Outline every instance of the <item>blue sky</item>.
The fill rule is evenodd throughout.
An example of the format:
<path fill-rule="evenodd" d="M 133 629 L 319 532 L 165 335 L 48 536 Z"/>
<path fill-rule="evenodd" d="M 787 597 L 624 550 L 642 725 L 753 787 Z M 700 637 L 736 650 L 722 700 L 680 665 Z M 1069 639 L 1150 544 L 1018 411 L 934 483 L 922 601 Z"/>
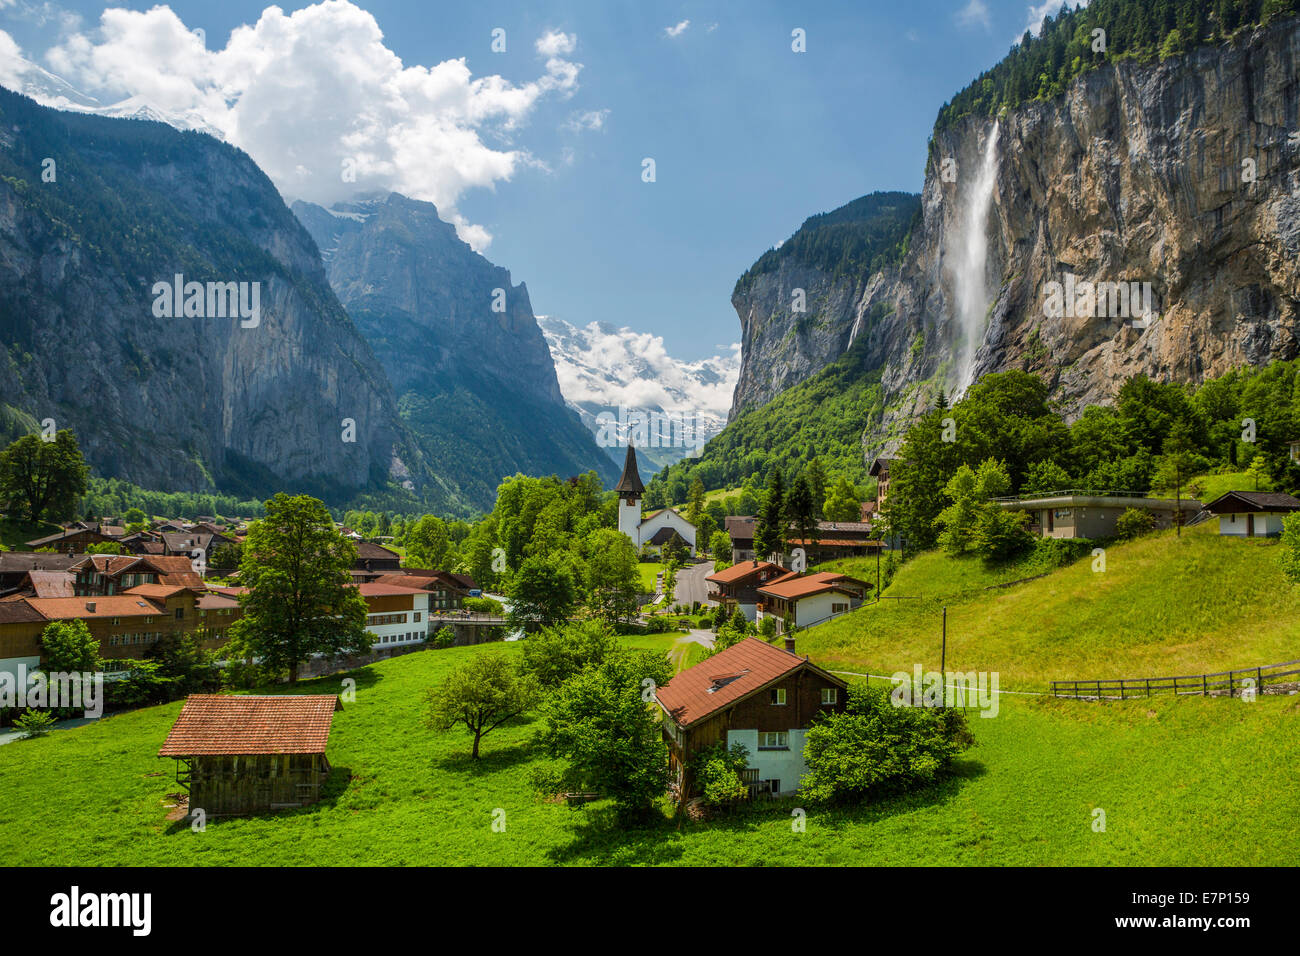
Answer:
<path fill-rule="evenodd" d="M 486 242 L 485 254 L 527 282 L 535 311 L 559 316 L 579 326 L 596 319 L 663 336 L 670 353 L 688 360 L 711 355 L 739 338 L 739 324 L 728 299 L 735 280 L 763 251 L 788 236 L 807 217 L 878 189 L 920 190 L 928 134 L 939 106 L 997 59 L 1039 14 L 1027 0 L 940 0 L 789 3 L 763 2 L 519 2 L 433 3 L 410 0 L 371 0 L 358 4 L 382 30 L 382 44 L 405 65 L 429 66 L 463 57 L 472 80 L 494 75 L 533 99 L 526 108 L 510 105 L 506 123 L 467 121 L 483 146 L 484 163 L 444 183 L 432 145 L 406 150 L 403 184 L 430 189 Z M 102 41 L 101 4 L 0 0 L 0 24 L 27 57 L 109 102 L 118 95 L 163 88 L 92 58 L 83 48 Z M 234 27 L 258 22 L 266 3 L 171 1 L 169 8 L 187 29 L 202 28 L 208 50 L 225 48 Z M 269 130 L 249 148 L 287 194 L 313 188 L 274 171 L 279 150 Z M 791 30 L 806 30 L 807 53 L 791 51 Z M 506 53 L 491 51 L 493 28 L 505 29 Z M 493 169 L 493 157 L 507 150 L 514 157 L 507 172 Z M 656 182 L 642 182 L 642 159 L 655 159 Z M 121 4 L 129 10 L 146 12 L 153 4 Z M 543 51 L 539 37 L 562 36 Z M 283 4 L 289 16 L 305 5 Z"/>

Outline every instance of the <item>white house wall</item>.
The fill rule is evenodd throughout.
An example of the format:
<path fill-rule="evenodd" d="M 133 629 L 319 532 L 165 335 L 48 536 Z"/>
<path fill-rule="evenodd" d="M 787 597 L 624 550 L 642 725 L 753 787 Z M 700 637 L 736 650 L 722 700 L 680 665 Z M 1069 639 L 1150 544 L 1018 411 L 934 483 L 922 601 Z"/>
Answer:
<path fill-rule="evenodd" d="M 789 748 L 784 750 L 758 750 L 758 730 L 728 730 L 727 735 L 727 747 L 740 742 L 748 749 L 747 767 L 757 769 L 760 780 L 779 779 L 780 793 L 792 793 L 798 788 L 801 778 L 808 770 L 803 755 L 806 731 L 802 729 L 789 729 L 788 734 Z"/>
<path fill-rule="evenodd" d="M 668 510 L 664 510 L 640 524 L 638 546 L 647 542 L 662 528 L 670 528 L 678 533 L 693 550 L 696 545 L 696 528 L 675 512 Z"/>

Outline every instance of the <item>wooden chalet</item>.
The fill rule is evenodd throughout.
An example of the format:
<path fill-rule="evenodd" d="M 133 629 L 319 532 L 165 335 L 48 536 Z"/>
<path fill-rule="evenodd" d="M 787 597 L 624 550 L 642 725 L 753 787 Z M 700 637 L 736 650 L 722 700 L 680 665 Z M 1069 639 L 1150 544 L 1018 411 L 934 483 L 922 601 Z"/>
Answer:
<path fill-rule="evenodd" d="M 730 615 L 738 607 L 749 621 L 756 621 L 757 605 L 762 601 L 757 589 L 768 582 L 786 575 L 787 571 L 779 565 L 767 561 L 745 560 L 707 576 L 705 580 L 712 586 L 708 593 L 708 599 L 716 602 L 726 608 Z"/>
<path fill-rule="evenodd" d="M 744 777 L 751 793 L 794 793 L 807 769 L 803 756 L 805 732 L 817 715 L 844 710 L 848 683 L 794 653 L 794 639 L 786 638 L 784 649 L 751 636 L 678 674 L 656 693 L 656 699 L 663 712 L 663 731 L 669 747 L 671 776 L 678 800 L 693 797 L 694 783 L 690 768 L 692 758 L 702 749 L 722 741 L 729 747 L 739 742 L 749 750 Z"/>
<path fill-rule="evenodd" d="M 335 695 L 282 695 L 276 696 L 190 695 L 158 755 L 177 760 L 177 781 L 188 790 L 190 813 L 200 809 L 208 816 L 247 814 L 305 806 L 317 802 L 331 769 L 325 754 L 333 713 L 343 708 Z"/>

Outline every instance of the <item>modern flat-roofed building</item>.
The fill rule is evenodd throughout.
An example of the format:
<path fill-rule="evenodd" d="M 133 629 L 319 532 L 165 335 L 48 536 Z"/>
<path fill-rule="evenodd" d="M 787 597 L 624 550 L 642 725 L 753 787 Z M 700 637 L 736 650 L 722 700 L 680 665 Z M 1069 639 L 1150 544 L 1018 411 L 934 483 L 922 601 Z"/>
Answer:
<path fill-rule="evenodd" d="M 1119 517 L 1129 508 L 1145 511 L 1153 516 L 1157 528 L 1173 527 L 1181 510 L 1183 525 L 1203 507 L 1199 500 L 1149 497 L 1138 495 L 1109 495 L 1067 491 L 1012 499 L 1002 499 L 997 502 L 1003 509 L 1026 512 L 1029 516 L 1029 531 L 1044 538 L 1071 538 L 1090 539 L 1114 536 Z"/>

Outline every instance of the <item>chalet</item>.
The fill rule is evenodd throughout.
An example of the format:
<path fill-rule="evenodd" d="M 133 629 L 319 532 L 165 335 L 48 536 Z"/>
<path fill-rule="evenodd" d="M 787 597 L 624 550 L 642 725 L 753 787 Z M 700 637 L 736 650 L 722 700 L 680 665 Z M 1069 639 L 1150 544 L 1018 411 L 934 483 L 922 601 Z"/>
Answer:
<path fill-rule="evenodd" d="M 439 570 L 403 569 L 403 573 L 388 573 L 375 578 L 373 583 L 393 585 L 418 589 L 428 593 L 428 610 L 433 611 L 458 610 L 463 602 L 477 587 L 471 578 Z"/>
<path fill-rule="evenodd" d="M 761 585 L 787 575 L 786 570 L 773 562 L 747 560 L 707 576 L 706 581 L 713 585 L 708 594 L 708 599 L 716 602 L 727 609 L 729 615 L 738 607 L 749 621 L 755 621 L 757 616 L 757 607 L 761 600 L 757 590 Z"/>
<path fill-rule="evenodd" d="M 1205 505 L 1205 510 L 1218 518 L 1220 536 L 1273 537 L 1282 534 L 1282 520 L 1286 515 L 1300 510 L 1300 499 L 1284 493 L 1275 492 L 1230 491 Z"/>
<path fill-rule="evenodd" d="M 743 744 L 748 750 L 748 764 L 744 775 L 752 793 L 794 793 L 807 769 L 803 756 L 805 732 L 816 715 L 844 710 L 847 683 L 794 653 L 794 639 L 785 639 L 785 650 L 752 636 L 679 673 L 655 694 L 663 715 L 663 731 L 668 744 L 673 785 L 680 800 L 693 796 L 694 784 L 689 767 L 694 754 L 716 743 Z"/>
<path fill-rule="evenodd" d="M 847 558 L 867 556 L 880 550 L 884 545 L 874 535 L 870 524 L 862 522 L 842 522 L 818 521 L 817 525 L 816 538 L 809 540 L 791 536 L 787 538 L 787 551 L 799 546 L 805 550 L 808 565 Z M 791 528 L 790 535 L 795 534 Z"/>
<path fill-rule="evenodd" d="M 430 596 L 428 591 L 416 587 L 369 582 L 356 585 L 367 604 L 366 630 L 374 636 L 374 649 L 400 645 L 413 645 L 426 639 L 429 627 L 428 617 Z"/>
<path fill-rule="evenodd" d="M 754 549 L 754 539 L 756 518 L 749 516 L 725 516 L 724 521 L 724 529 L 732 542 L 732 563 L 755 560 L 757 556 Z"/>
<path fill-rule="evenodd" d="M 48 549 L 65 553 L 71 551 L 84 552 L 89 545 L 107 543 L 116 540 L 96 530 L 74 527 L 51 535 L 26 542 L 25 546 L 33 551 Z"/>
<path fill-rule="evenodd" d="M 897 459 L 889 457 L 877 457 L 873 462 L 869 470 L 869 475 L 877 479 L 876 512 L 880 513 L 886 500 L 890 482 L 890 467 Z"/>
<path fill-rule="evenodd" d="M 208 816 L 245 814 L 300 807 L 317 802 L 331 769 L 325 754 L 333 715 L 343 707 L 335 695 L 192 695 L 188 697 L 158 756 L 177 760 L 177 781 L 189 791 L 189 812 L 202 811 Z"/>
<path fill-rule="evenodd" d="M 129 555 L 90 555 L 68 568 L 74 577 L 74 593 L 79 596 L 92 595 L 106 596 L 124 592 L 140 584 L 160 584 L 172 586 L 186 586 L 202 589 L 204 579 L 193 567 L 191 558 L 177 555 L 168 556 L 158 555 L 143 556 Z"/>
<path fill-rule="evenodd" d="M 380 574 L 401 571 L 401 556 L 396 552 L 377 544 L 366 541 L 354 541 L 354 545 L 357 551 L 357 559 L 353 566 L 353 570 Z"/>
<path fill-rule="evenodd" d="M 24 552 L 16 551 L 8 552 L 0 551 L 0 594 L 14 589 L 20 586 L 29 571 L 65 571 L 88 556 L 84 553 L 65 553 Z"/>
<path fill-rule="evenodd" d="M 872 585 L 858 579 L 836 572 L 817 572 L 808 575 L 787 574 L 757 588 L 760 600 L 757 616 L 759 620 L 770 614 L 776 617 L 778 632 L 782 632 L 787 621 L 801 628 L 813 626 L 860 607 Z"/>
<path fill-rule="evenodd" d="M 1168 528 L 1186 521 L 1202 509 L 1201 503 L 1193 499 L 1156 498 L 1133 495 L 1098 495 L 1068 492 L 999 500 L 1002 509 L 1028 512 L 1030 520 L 1029 528 L 1032 533 L 1048 538 L 1092 539 L 1109 537 L 1115 534 L 1118 520 L 1125 510 L 1132 508 L 1145 511 L 1153 517 L 1157 528 Z"/>

